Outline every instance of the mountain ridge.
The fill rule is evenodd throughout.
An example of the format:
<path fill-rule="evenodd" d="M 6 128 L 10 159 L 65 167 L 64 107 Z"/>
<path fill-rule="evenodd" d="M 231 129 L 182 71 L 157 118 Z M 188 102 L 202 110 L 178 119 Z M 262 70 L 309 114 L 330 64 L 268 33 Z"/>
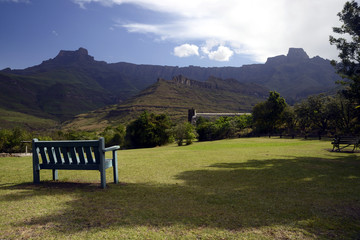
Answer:
<path fill-rule="evenodd" d="M 211 77 L 226 79 L 233 79 L 222 86 L 231 91 L 234 81 L 243 83 L 260 85 L 268 89 L 277 91 L 286 98 L 288 103 L 292 103 L 310 95 L 328 91 L 335 87 L 335 82 L 340 79 L 329 61 L 317 56 L 310 58 L 302 48 L 290 48 L 287 54 L 268 58 L 264 64 L 258 64 L 244 65 L 240 67 L 207 67 L 191 66 L 185 67 L 136 64 L 123 62 L 115 63 L 108 63 L 94 59 L 84 47 L 74 51 L 60 50 L 56 57 L 44 61 L 40 64 L 21 70 L 4 69 L 0 71 L 0 108 L 24 113 L 60 121 L 66 121 L 76 115 L 112 104 L 122 103 L 135 96 L 143 90 L 155 83 L 160 79 L 171 79 L 175 76 L 185 76 L 189 79 L 194 79 L 199 82 L 206 82 Z"/>

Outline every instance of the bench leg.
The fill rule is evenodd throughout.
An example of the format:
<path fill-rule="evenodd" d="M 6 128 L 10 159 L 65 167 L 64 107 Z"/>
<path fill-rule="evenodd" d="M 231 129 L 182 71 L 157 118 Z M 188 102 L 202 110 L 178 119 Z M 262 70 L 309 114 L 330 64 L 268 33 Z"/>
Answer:
<path fill-rule="evenodd" d="M 105 189 L 106 187 L 106 170 L 104 169 L 105 170 L 100 170 L 101 184 L 101 188 Z"/>
<path fill-rule="evenodd" d="M 33 182 L 36 183 L 40 183 L 40 170 L 36 169 L 34 169 L 33 172 Z"/>
<path fill-rule="evenodd" d="M 112 161 L 113 169 L 114 183 L 118 184 L 119 181 L 118 176 L 118 170 L 117 155 L 115 150 L 113 153 L 113 157 Z"/>
<path fill-rule="evenodd" d="M 56 169 L 52 169 L 53 180 L 56 181 L 58 180 L 58 170 Z"/>

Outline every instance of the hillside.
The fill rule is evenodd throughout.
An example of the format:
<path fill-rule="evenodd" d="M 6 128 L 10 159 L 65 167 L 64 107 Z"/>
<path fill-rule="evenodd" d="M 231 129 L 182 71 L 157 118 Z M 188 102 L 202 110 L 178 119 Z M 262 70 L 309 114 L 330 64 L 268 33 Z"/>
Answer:
<path fill-rule="evenodd" d="M 108 64 L 102 61 L 96 61 L 83 47 L 75 51 L 67 51 L 61 50 L 55 58 L 44 61 L 38 65 L 21 70 L 13 70 L 8 68 L 0 71 L 0 110 L 17 112 L 41 118 L 62 122 L 70 119 L 76 115 L 111 105 L 125 102 L 138 94 L 143 90 L 155 83 L 158 78 L 171 79 L 175 76 L 183 75 L 200 82 L 205 82 L 212 76 L 224 79 L 233 79 L 222 84 L 228 88 L 233 88 L 231 84 L 235 81 L 245 84 L 254 84 L 259 87 L 277 91 L 286 98 L 288 103 L 293 103 L 310 95 L 330 91 L 335 88 L 335 81 L 339 79 L 329 61 L 319 57 L 309 58 L 304 50 L 291 48 L 286 56 L 285 55 L 269 58 L 265 64 L 255 64 L 238 67 L 212 67 L 208 68 L 192 66 L 186 67 L 146 65 L 138 65 L 124 62 Z M 214 102 L 222 106 L 220 94 Z M 153 106 L 161 106 L 154 101 Z"/>
<path fill-rule="evenodd" d="M 250 83 L 241 83 L 233 79 L 229 79 L 223 80 L 219 78 L 210 77 L 207 81 L 203 82 L 192 80 L 180 75 L 170 80 L 158 79 L 158 81 L 137 95 L 125 102 L 117 105 L 113 105 L 84 114 L 78 115 L 72 120 L 65 123 L 64 129 L 71 129 L 94 130 L 100 129 L 110 125 L 125 124 L 139 116 L 144 111 L 153 112 L 158 114 L 163 113 L 167 113 L 174 122 L 187 120 L 187 112 L 189 108 L 194 108 L 201 112 L 250 112 L 253 106 L 257 103 L 265 100 L 268 96 L 269 90 L 259 85 Z"/>

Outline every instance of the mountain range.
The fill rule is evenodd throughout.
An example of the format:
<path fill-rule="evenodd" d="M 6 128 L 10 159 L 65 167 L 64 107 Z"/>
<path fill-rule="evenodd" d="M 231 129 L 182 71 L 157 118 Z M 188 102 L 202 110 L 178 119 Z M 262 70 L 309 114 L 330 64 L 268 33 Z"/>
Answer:
<path fill-rule="evenodd" d="M 198 106 L 209 111 L 249 111 L 254 104 L 262 100 L 268 91 L 275 90 L 285 97 L 289 104 L 313 94 L 329 91 L 336 87 L 335 83 L 339 78 L 329 61 L 319 57 L 310 58 L 302 48 L 290 48 L 288 54 L 269 58 L 265 64 L 259 64 L 245 65 L 241 67 L 206 67 L 191 66 L 187 67 L 148 65 L 140 65 L 122 62 L 109 64 L 103 61 L 96 61 L 83 47 L 75 51 L 67 51 L 61 50 L 55 58 L 44 61 L 38 65 L 20 70 L 4 69 L 0 71 L 0 110 L 10 115 L 21 113 L 33 118 L 46 119 L 57 122 L 67 121 L 79 114 L 83 114 L 90 111 L 105 109 L 112 109 L 109 119 L 120 109 L 132 108 L 139 108 L 141 100 L 153 106 L 169 105 L 165 99 L 156 103 L 155 99 L 161 99 L 166 95 L 176 98 L 186 104 L 181 108 L 191 108 L 198 104 L 193 100 L 198 96 L 204 104 Z M 0 124 L 5 125 L 11 125 L 11 121 L 7 120 L 6 124 L 0 117 Z M 183 95 L 167 94 L 177 88 L 177 93 Z M 144 101 L 144 96 L 150 98 Z M 167 81 L 163 79 L 172 79 Z"/>

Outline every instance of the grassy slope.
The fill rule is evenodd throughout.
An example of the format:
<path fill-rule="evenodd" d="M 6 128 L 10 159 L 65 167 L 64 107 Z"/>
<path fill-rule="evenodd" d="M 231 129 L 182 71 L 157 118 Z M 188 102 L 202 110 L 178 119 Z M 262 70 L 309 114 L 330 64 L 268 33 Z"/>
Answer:
<path fill-rule="evenodd" d="M 58 124 L 57 122 L 51 119 L 41 118 L 26 114 L 7 110 L 3 109 L 0 108 L 0 126 L 3 128 L 10 128 L 19 127 L 33 130 L 40 129 L 47 129 L 56 127 Z"/>
<path fill-rule="evenodd" d="M 101 88 L 98 83 L 82 72 L 68 69 L 59 69 L 55 71 L 26 75 L 20 75 L 0 73 L 0 108 L 2 108 L 39 117 L 47 118 L 51 118 L 55 120 L 61 120 L 68 119 L 77 114 L 85 112 L 101 107 L 110 102 L 110 98 L 107 91 Z"/>
<path fill-rule="evenodd" d="M 78 129 L 89 130 L 100 129 L 107 125 L 115 125 L 121 123 L 126 123 L 136 118 L 144 111 L 152 112 L 157 114 L 164 113 L 168 114 L 175 122 L 187 120 L 187 112 L 189 108 L 194 108 L 201 112 L 250 112 L 254 105 L 263 99 L 256 97 L 229 91 L 192 87 L 174 83 L 169 81 L 161 81 L 149 87 L 133 98 L 121 104 L 110 106 L 87 113 L 76 116 L 75 119 L 67 123 L 64 128 L 67 129 Z"/>
<path fill-rule="evenodd" d="M 120 180 L 121 184 L 117 185 L 111 184 L 112 172 L 108 170 L 108 188 L 104 190 L 99 189 L 99 173 L 95 171 L 59 171 L 60 182 L 55 183 L 51 182 L 51 171 L 41 171 L 42 185 L 31 185 L 32 173 L 31 158 L 0 158 L 0 167 L 3 171 L 0 175 L 0 225 L 1 239 L 22 238 L 47 239 L 51 238 L 92 239 L 250 239 L 357 239 L 360 233 L 360 171 L 359 153 L 334 153 L 329 151 L 331 143 L 327 141 L 253 138 L 197 143 L 184 147 L 170 146 L 148 149 L 118 151 Z"/>

